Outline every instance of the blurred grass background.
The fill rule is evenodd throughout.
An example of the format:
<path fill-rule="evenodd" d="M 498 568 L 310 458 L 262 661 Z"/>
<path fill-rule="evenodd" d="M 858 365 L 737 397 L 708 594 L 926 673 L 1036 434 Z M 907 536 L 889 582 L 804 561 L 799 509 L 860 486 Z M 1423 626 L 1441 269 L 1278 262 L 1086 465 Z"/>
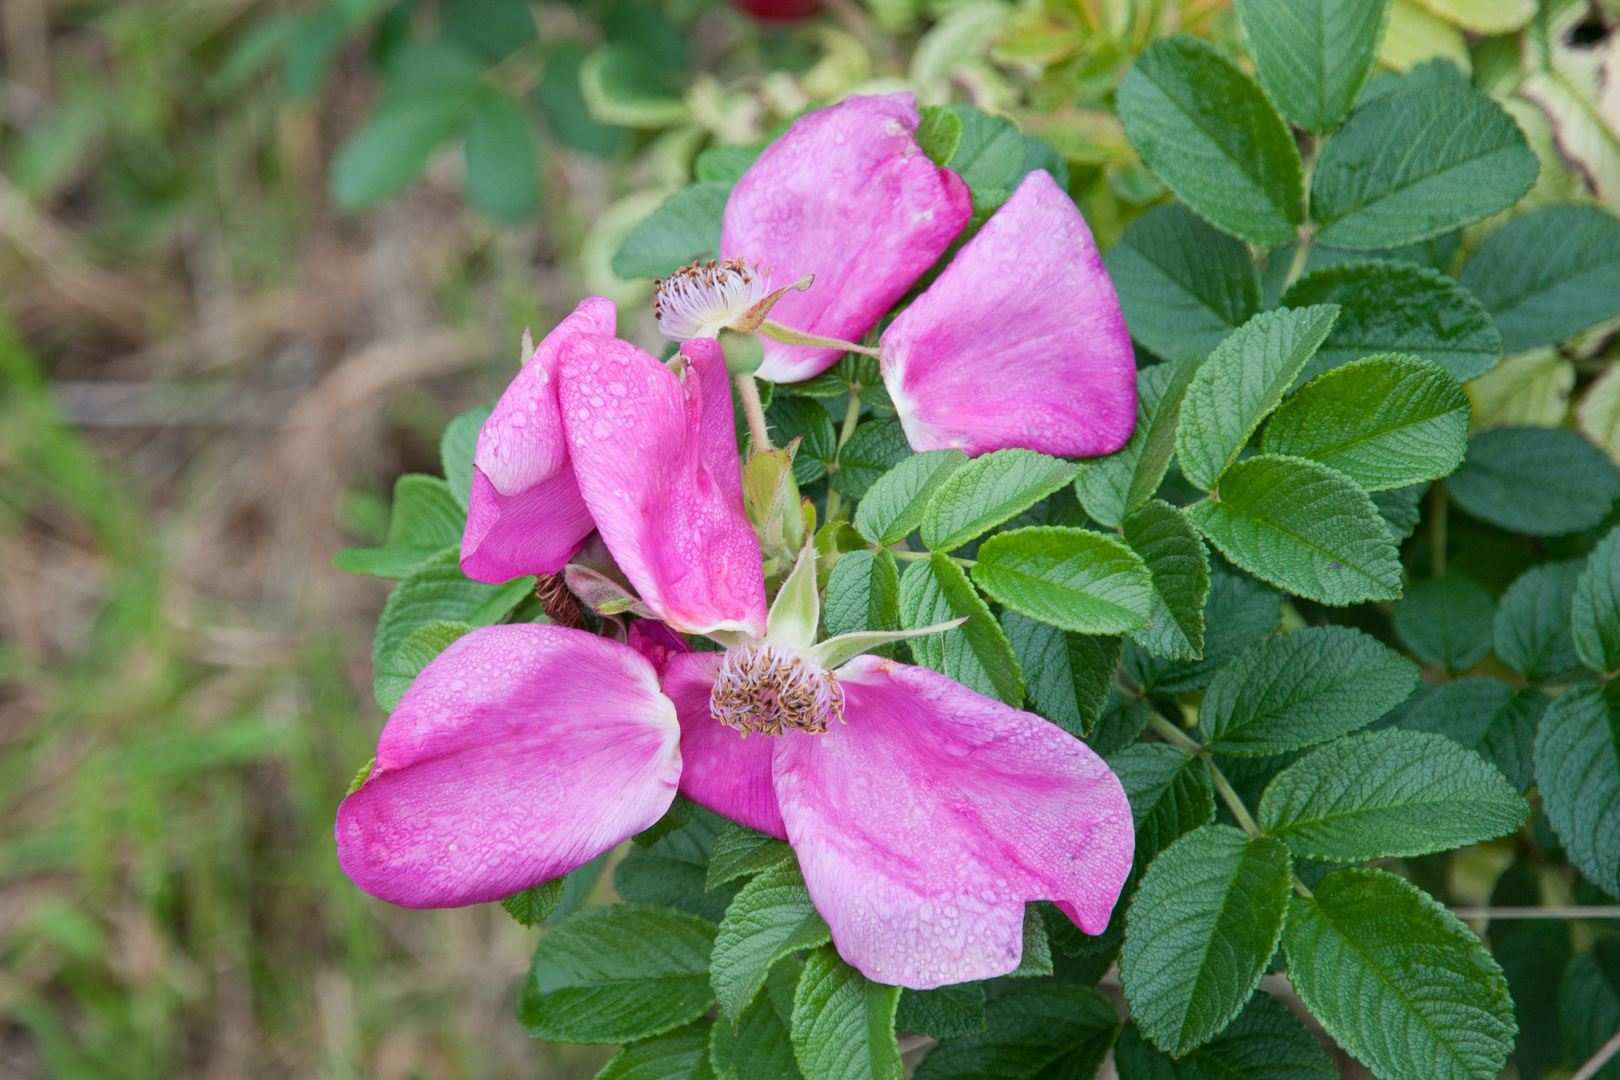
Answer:
<path fill-rule="evenodd" d="M 534 1045 L 512 1019 L 513 1000 L 535 938 L 493 905 L 444 913 L 395 910 L 355 891 L 335 866 L 332 816 L 356 768 L 371 756 L 383 717 L 370 698 L 370 631 L 389 584 L 333 571 L 335 550 L 381 539 L 395 476 L 437 469 L 439 435 L 451 416 L 495 397 L 515 369 L 521 328 L 543 332 L 590 292 L 621 301 L 621 332 L 653 348 L 648 282 L 617 279 L 611 257 L 634 226 L 687 181 L 704 145 L 755 143 L 801 109 L 859 90 L 913 89 L 924 102 L 968 100 L 1046 138 L 1066 158 L 1072 188 L 1105 249 L 1164 189 L 1138 163 L 1109 107 L 1116 80 L 1148 40 L 1185 29 L 1241 49 L 1227 0 L 830 0 L 816 18 L 765 27 L 718 0 L 594 0 L 516 4 L 536 26 L 515 53 L 478 31 L 517 0 L 0 0 L 0 726 L 0 1079 L 318 1077 L 386 1080 L 593 1076 L 608 1049 Z M 449 31 L 455 24 L 486 52 L 486 82 L 519 101 L 536 129 L 534 207 L 499 225 L 468 208 L 455 147 L 427 156 L 424 178 L 361 216 L 339 215 L 328 192 L 332 160 L 386 92 L 381 48 L 390 40 Z M 1464 33 L 1403 0 L 1382 61 L 1394 70 L 1442 54 L 1501 81 L 1500 39 Z M 655 90 L 598 85 L 588 113 L 578 73 L 604 48 L 655 59 Z M 1547 136 L 1536 141 L 1546 169 L 1569 175 Z"/>

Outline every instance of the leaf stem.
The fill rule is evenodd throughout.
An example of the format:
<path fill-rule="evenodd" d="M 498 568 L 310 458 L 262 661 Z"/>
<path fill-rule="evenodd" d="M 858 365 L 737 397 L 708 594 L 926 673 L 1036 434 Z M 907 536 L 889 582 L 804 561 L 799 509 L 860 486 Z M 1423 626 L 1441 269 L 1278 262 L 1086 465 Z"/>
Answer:
<path fill-rule="evenodd" d="M 762 403 L 753 373 L 745 373 L 735 376 L 735 384 L 742 402 L 755 452 L 773 449 L 769 436 Z"/>
<path fill-rule="evenodd" d="M 1447 566 L 1447 525 L 1449 502 L 1444 479 L 1434 481 L 1430 494 L 1430 548 L 1432 577 L 1437 578 L 1444 576 Z"/>
<path fill-rule="evenodd" d="M 1149 722 L 1151 729 L 1167 742 L 1178 747 L 1190 755 L 1204 755 L 1209 766 L 1216 790 L 1244 831 L 1253 838 L 1263 834 L 1238 794 L 1213 760 L 1206 748 L 1156 712 Z"/>

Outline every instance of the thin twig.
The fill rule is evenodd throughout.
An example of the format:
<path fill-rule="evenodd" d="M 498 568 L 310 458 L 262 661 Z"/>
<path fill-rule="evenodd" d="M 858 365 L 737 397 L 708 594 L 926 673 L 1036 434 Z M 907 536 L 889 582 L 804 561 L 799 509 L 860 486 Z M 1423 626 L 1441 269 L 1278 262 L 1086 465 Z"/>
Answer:
<path fill-rule="evenodd" d="M 1577 919 L 1620 918 L 1620 905 L 1567 905 L 1563 906 L 1545 906 L 1458 907 L 1451 909 L 1454 915 L 1464 919 L 1497 919 L 1512 920 L 1535 919 Z"/>
<path fill-rule="evenodd" d="M 1620 1052 L 1620 1030 L 1572 1076 L 1569 1080 L 1589 1080 L 1612 1059 Z"/>
<path fill-rule="evenodd" d="M 1244 831 L 1253 838 L 1264 835 L 1235 790 L 1202 745 L 1164 718 L 1156 714 L 1149 720 L 1149 725 L 1157 735 L 1191 755 L 1204 755 L 1211 770 L 1216 790 Z"/>

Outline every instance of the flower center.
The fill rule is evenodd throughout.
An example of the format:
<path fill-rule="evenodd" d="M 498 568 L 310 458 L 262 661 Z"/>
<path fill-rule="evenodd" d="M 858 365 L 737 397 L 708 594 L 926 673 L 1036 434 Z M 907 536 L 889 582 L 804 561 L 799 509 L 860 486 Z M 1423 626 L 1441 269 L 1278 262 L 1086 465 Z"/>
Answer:
<path fill-rule="evenodd" d="M 765 296 L 768 291 L 769 273 L 736 258 L 721 261 L 696 262 L 655 283 L 654 310 L 660 332 L 666 337 L 678 341 L 714 336 Z"/>
<path fill-rule="evenodd" d="M 843 722 L 844 692 L 831 672 L 808 660 L 789 646 L 768 642 L 759 646 L 729 650 L 711 692 L 711 715 L 746 735 L 757 732 L 776 736 L 791 728 L 813 734 L 825 733 L 831 720 Z"/>

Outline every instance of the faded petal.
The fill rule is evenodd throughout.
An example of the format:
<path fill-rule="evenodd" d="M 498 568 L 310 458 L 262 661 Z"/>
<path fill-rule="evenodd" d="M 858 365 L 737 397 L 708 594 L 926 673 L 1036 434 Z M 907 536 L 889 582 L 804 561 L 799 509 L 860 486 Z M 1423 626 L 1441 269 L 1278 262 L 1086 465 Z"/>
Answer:
<path fill-rule="evenodd" d="M 582 333 L 614 336 L 617 312 L 612 301 L 602 297 L 589 297 L 543 339 L 497 403 L 478 436 L 474 459 L 475 471 L 461 553 L 461 570 L 476 581 L 499 582 L 532 573 L 557 573 L 594 527 L 575 480 L 564 436 L 557 396 L 557 367 L 562 343 Z"/>
<path fill-rule="evenodd" d="M 673 706 L 660 691 L 652 664 L 630 648 L 581 631 L 548 625 L 514 624 L 476 630 L 455 642 L 423 670 L 389 719 L 381 735 L 375 765 L 363 785 L 342 802 L 336 828 L 339 863 L 357 886 L 374 896 L 409 908 L 452 907 L 500 899 L 576 868 L 658 820 L 673 801 L 681 769 L 680 730 Z"/>
<path fill-rule="evenodd" d="M 913 94 L 851 97 L 841 103 L 800 117 L 742 176 L 728 200 L 723 221 L 721 253 L 770 268 L 772 281 L 783 285 L 809 273 L 816 278 L 810 290 L 785 294 L 770 318 L 795 330 L 852 341 L 864 335 L 947 249 L 971 216 L 971 199 L 965 183 L 951 170 L 936 166 L 919 148 L 914 136 L 920 119 Z M 788 346 L 766 339 L 761 377 L 778 382 L 800 381 L 820 373 L 838 359 L 841 350 Z"/>
<path fill-rule="evenodd" d="M 1094 456 L 1115 452 L 1129 440 L 1136 418 L 1134 354 L 1116 293 L 1079 209 L 1044 170 L 1029 173 L 1013 195 L 963 248 L 933 284 L 889 325 L 881 340 L 883 377 L 911 446 L 918 451 L 955 447 L 974 456 L 1002 448 L 1021 447 L 1053 455 Z"/>
<path fill-rule="evenodd" d="M 1119 780 L 1087 746 L 1039 717 L 996 702 L 930 670 L 863 655 L 837 672 L 846 694 L 845 724 L 816 737 L 794 733 L 781 738 L 774 765 L 775 784 L 786 828 L 816 907 L 827 920 L 840 956 L 876 981 L 919 989 L 1007 974 L 1020 963 L 1025 901 L 1054 899 L 1090 934 L 1103 931 L 1130 868 L 1135 843 L 1131 812 Z"/>
<path fill-rule="evenodd" d="M 724 655 L 717 652 L 693 652 L 671 655 L 663 674 L 663 692 L 674 702 L 681 728 L 682 752 L 685 763 L 679 790 L 692 801 L 741 824 L 783 839 L 787 837 L 772 778 L 772 761 L 778 740 L 764 735 L 747 736 L 715 719 L 710 712 L 710 693 Z"/>
<path fill-rule="evenodd" d="M 682 349 L 689 362 L 680 376 L 630 343 L 602 336 L 582 334 L 564 345 L 560 370 L 560 397 L 569 445 L 583 497 L 609 550 L 644 602 L 662 620 L 685 634 L 737 629 L 759 637 L 764 633 L 766 611 L 759 542 L 745 515 L 728 377 L 718 344 L 710 338 L 690 342 Z"/>

